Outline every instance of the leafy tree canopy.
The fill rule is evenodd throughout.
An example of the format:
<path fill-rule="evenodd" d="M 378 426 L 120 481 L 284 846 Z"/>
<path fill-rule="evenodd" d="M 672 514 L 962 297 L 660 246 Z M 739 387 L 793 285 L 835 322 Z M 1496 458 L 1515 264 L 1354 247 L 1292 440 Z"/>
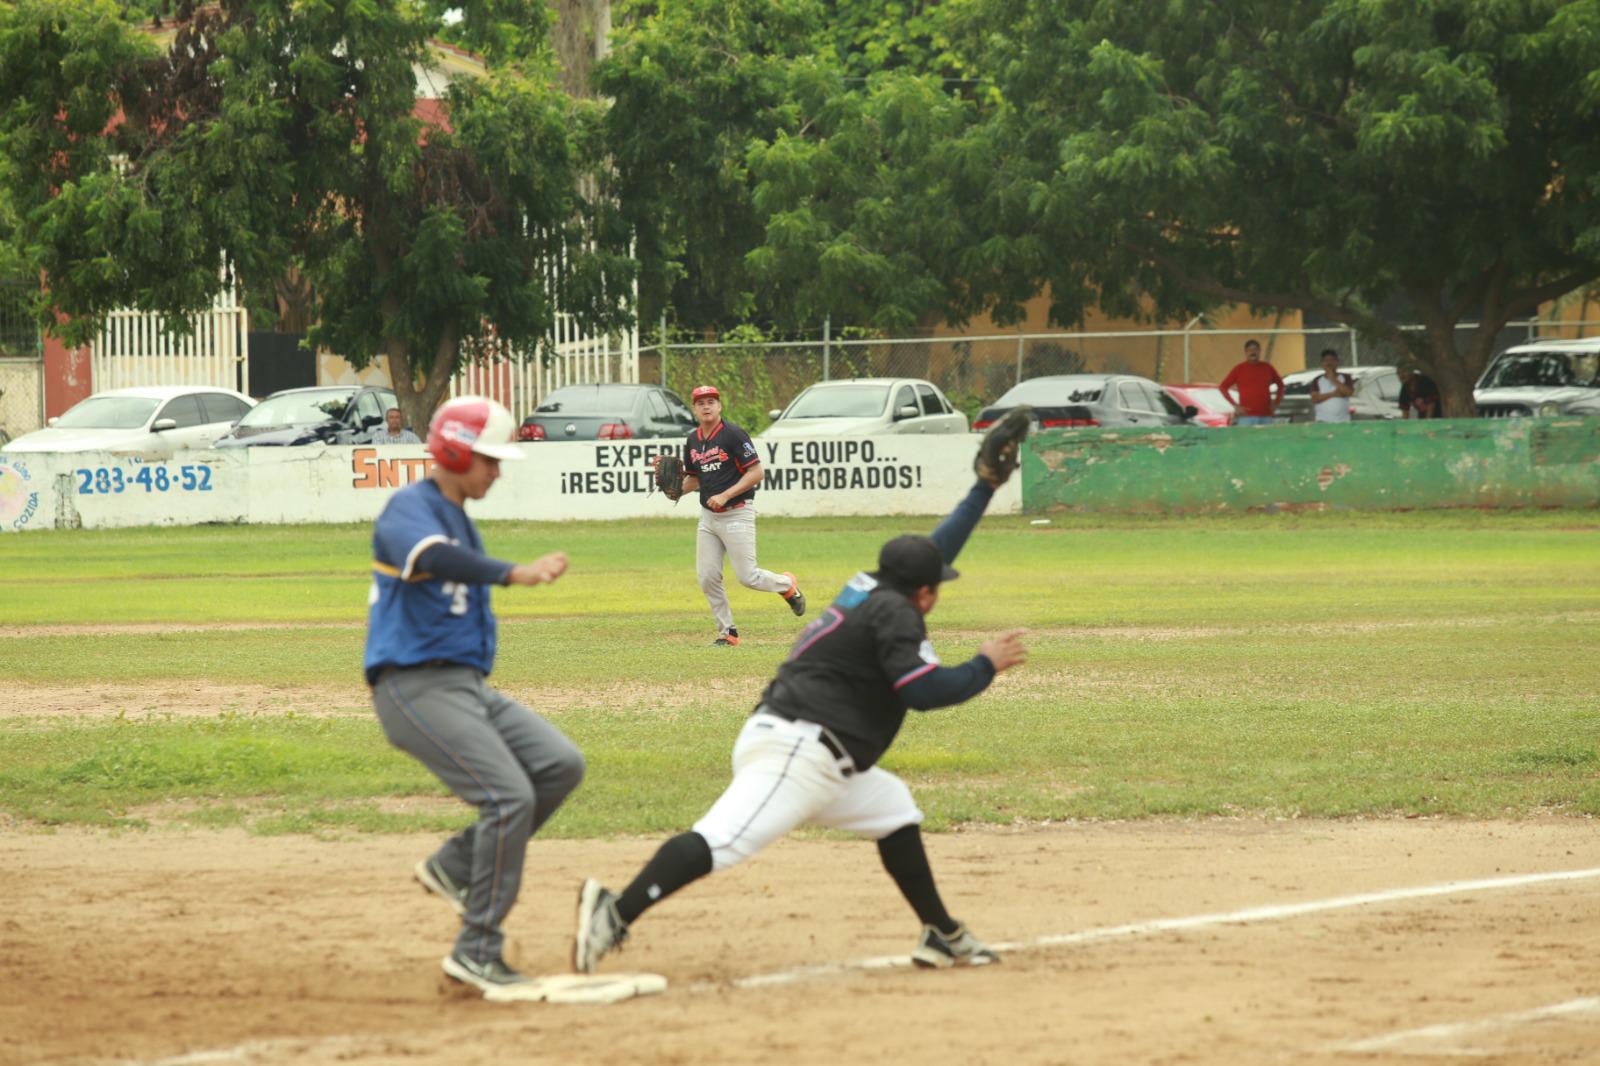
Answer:
<path fill-rule="evenodd" d="M 460 360 L 505 343 L 531 347 L 548 335 L 558 305 L 598 329 L 620 324 L 630 301 L 633 271 L 626 230 L 615 210 L 581 196 L 582 179 L 598 165 L 598 112 L 559 93 L 541 54 L 516 44 L 519 34 L 538 34 L 548 15 L 537 0 L 488 0 L 462 5 L 464 32 L 501 57 L 483 76 L 452 83 L 443 119 L 417 115 L 414 67 L 428 64 L 427 42 L 439 28 L 440 10 L 412 0 L 229 0 L 199 8 L 185 2 L 174 14 L 182 28 L 168 51 L 160 55 L 106 0 L 22 0 L 0 8 L 0 147 L 18 221 L 16 242 L 47 270 L 48 308 L 72 316 L 60 331 L 81 341 L 104 312 L 124 304 L 178 315 L 204 306 L 224 283 L 222 263 L 259 295 L 289 271 L 301 271 L 317 298 L 311 342 L 326 345 L 359 365 L 385 354 L 408 420 L 424 426 Z"/>
<path fill-rule="evenodd" d="M 1136 313 L 1147 299 L 1168 314 L 1224 301 L 1312 311 L 1406 343 L 1456 398 L 1456 411 L 1470 410 L 1470 390 L 1503 323 L 1600 276 L 1600 5 L 1590 0 L 1435 0 L 1425 5 L 1382 0 L 1316 2 L 1171 0 L 1161 6 L 978 0 L 963 16 L 966 42 L 994 79 L 1001 100 L 973 135 L 986 143 L 997 173 L 986 204 L 998 241 L 995 304 L 1002 316 L 1018 312 L 1017 294 L 1049 283 L 1054 318 L 1071 322 L 1093 301 L 1113 312 Z M 1395 296 L 1403 297 L 1429 329 L 1426 335 L 1402 335 L 1371 310 Z M 1452 330 L 1466 318 L 1483 324 L 1459 354 Z"/>

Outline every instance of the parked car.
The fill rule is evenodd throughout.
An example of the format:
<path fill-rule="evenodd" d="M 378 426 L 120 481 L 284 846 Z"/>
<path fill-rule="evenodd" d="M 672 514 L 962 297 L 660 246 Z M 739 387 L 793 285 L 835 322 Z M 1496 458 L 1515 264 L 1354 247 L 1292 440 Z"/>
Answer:
<path fill-rule="evenodd" d="M 1581 340 L 1547 340 L 1515 346 L 1496 356 L 1473 389 L 1480 416 L 1492 418 L 1569 415 L 1600 415 L 1600 337 Z"/>
<path fill-rule="evenodd" d="M 251 398 L 235 391 L 205 386 L 151 386 L 109 390 L 91 395 L 48 423 L 46 428 L 17 437 L 0 449 L 7 453 L 70 452 L 99 450 L 142 453 L 165 453 L 180 448 L 208 448 L 255 406 Z"/>
<path fill-rule="evenodd" d="M 972 429 L 985 430 L 1014 406 L 1032 405 L 1036 418 L 1035 428 L 1064 428 L 1094 426 L 1151 426 L 1183 424 L 1198 414 L 1197 406 L 1181 406 L 1156 382 L 1139 376 L 1114 374 L 1075 374 L 1037 377 L 1020 382 L 979 413 Z"/>
<path fill-rule="evenodd" d="M 892 434 L 958 434 L 968 432 L 967 416 L 955 410 L 943 393 L 928 380 L 909 378 L 854 378 L 816 383 L 802 391 L 785 409 L 768 412 L 775 421 L 758 436 L 764 439 L 887 435 Z"/>
<path fill-rule="evenodd" d="M 525 441 L 563 441 L 682 437 L 697 424 L 687 405 L 672 391 L 657 385 L 610 383 L 565 385 L 549 393 L 534 411 L 524 419 L 519 429 L 519 439 Z"/>
<path fill-rule="evenodd" d="M 1193 419 L 1195 424 L 1216 428 L 1231 426 L 1235 419 L 1235 407 L 1221 392 L 1217 385 L 1205 383 L 1164 384 L 1165 391 L 1182 407 L 1195 407 L 1197 412 Z"/>
<path fill-rule="evenodd" d="M 1402 383 L 1396 368 L 1392 366 L 1354 366 L 1340 368 L 1340 372 L 1354 378 L 1355 386 L 1350 401 L 1351 420 L 1397 419 L 1402 417 L 1398 402 Z M 1311 399 L 1312 383 L 1324 373 L 1320 367 L 1284 375 L 1285 393 L 1277 412 L 1278 422 L 1314 422 L 1314 405 Z"/>
<path fill-rule="evenodd" d="M 345 385 L 297 388 L 273 393 L 259 403 L 225 436 L 215 443 L 218 448 L 261 446 L 296 446 L 316 443 L 333 444 L 361 444 L 373 428 L 383 424 L 385 410 L 397 405 L 395 393 L 387 387 Z"/>

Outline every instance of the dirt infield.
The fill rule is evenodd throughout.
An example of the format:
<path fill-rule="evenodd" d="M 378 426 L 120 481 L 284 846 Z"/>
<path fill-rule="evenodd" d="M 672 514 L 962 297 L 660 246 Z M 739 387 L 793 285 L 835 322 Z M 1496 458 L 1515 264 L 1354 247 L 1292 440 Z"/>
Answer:
<path fill-rule="evenodd" d="M 841 966 L 808 975 L 796 969 L 908 952 L 917 928 L 868 844 L 817 838 L 785 840 L 753 862 L 697 884 L 642 919 L 628 948 L 602 969 L 658 971 L 673 982 L 667 995 L 610 1006 L 491 1005 L 446 987 L 437 965 L 453 934 L 455 916 L 409 881 L 410 865 L 433 846 L 432 837 L 365 837 L 333 841 L 223 833 L 34 833 L 1 826 L 0 1063 L 768 1063 L 1331 1064 L 1385 1062 L 1592 1063 L 1600 1060 L 1600 876 L 1457 888 L 1422 898 L 1382 894 L 1440 884 L 1600 868 L 1600 828 L 1592 820 L 1550 819 L 1509 823 L 1410 821 L 1145 823 L 1038 826 L 931 836 L 930 850 L 952 909 L 989 941 L 1012 943 L 1001 966 L 937 973 Z M 522 901 L 509 922 L 510 958 L 532 973 L 566 969 L 575 887 L 585 873 L 618 883 L 652 852 L 655 841 L 534 841 Z"/>

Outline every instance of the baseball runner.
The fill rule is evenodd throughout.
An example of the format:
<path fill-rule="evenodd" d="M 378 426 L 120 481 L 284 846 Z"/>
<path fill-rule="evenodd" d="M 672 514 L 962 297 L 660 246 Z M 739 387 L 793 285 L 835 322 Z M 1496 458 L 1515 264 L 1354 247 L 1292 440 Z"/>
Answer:
<path fill-rule="evenodd" d="M 441 406 L 432 419 L 425 446 L 437 462 L 430 476 L 395 492 L 376 521 L 365 672 L 379 720 L 390 743 L 418 759 L 464 801 L 479 808 L 479 820 L 415 866 L 420 885 L 449 903 L 461 918 L 461 931 L 441 967 L 449 977 L 487 992 L 529 981 L 504 962 L 502 924 L 517 899 L 527 842 L 582 780 L 585 765 L 577 748 L 549 723 L 484 683 L 495 661 L 496 628 L 488 585 L 536 585 L 555 581 L 567 570 L 567 555 L 556 551 L 531 563 L 511 564 L 486 556 L 478 530 L 463 508 L 466 500 L 483 498 L 498 477 L 501 461 L 523 458 L 513 441 L 516 426 L 509 412 L 496 402 L 478 397 L 460 397 Z"/>
<path fill-rule="evenodd" d="M 977 483 L 930 537 L 906 535 L 883 544 L 876 571 L 857 573 L 822 614 L 806 626 L 738 736 L 733 752 L 734 780 L 693 829 L 666 842 L 620 895 L 589 879 L 580 888 L 573 967 L 585 974 L 626 938 L 632 925 L 648 908 L 702 876 L 741 863 L 804 822 L 855 832 L 876 840 L 881 861 L 924 926 L 911 960 L 926 968 L 994 963 L 999 956 L 948 913 L 937 890 L 919 831 L 922 815 L 903 781 L 876 765 L 899 731 L 908 708 L 924 711 L 960 703 L 981 693 L 999 673 L 1026 660 L 1020 629 L 984 641 L 975 657 L 956 668 L 942 666 L 927 636 L 925 617 L 937 603 L 942 582 L 958 577 L 951 564 L 1012 469 L 1032 412 L 1017 408 L 993 428 L 979 453 Z"/>
<path fill-rule="evenodd" d="M 805 614 L 806 602 L 793 573 L 776 573 L 757 567 L 755 491 L 765 475 L 755 447 L 745 429 L 723 420 L 720 393 L 715 386 L 703 385 L 692 390 L 691 402 L 698 424 L 685 440 L 683 492 L 699 492 L 702 509 L 697 530 L 696 570 L 698 580 L 719 629 L 714 646 L 736 646 L 740 640 L 723 583 L 724 558 L 730 560 L 737 580 L 750 590 L 780 593 L 796 617 Z"/>

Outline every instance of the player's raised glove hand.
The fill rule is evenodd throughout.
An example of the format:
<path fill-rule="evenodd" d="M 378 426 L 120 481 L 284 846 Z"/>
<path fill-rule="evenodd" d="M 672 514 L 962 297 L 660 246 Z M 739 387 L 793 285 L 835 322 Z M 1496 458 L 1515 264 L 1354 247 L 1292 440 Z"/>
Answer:
<path fill-rule="evenodd" d="M 541 557 L 532 563 L 514 565 L 510 574 L 509 583 L 530 586 L 553 582 L 565 573 L 568 566 L 568 556 L 563 552 L 554 552 Z"/>
<path fill-rule="evenodd" d="M 985 642 L 979 647 L 979 652 L 991 661 L 997 674 L 1026 661 L 1027 651 L 1020 638 L 1029 631 L 1025 629 L 1014 629 Z"/>
<path fill-rule="evenodd" d="M 656 487 L 674 503 L 684 494 L 684 481 L 686 474 L 683 461 L 678 455 L 657 455 L 653 461 L 653 481 Z"/>
<path fill-rule="evenodd" d="M 1020 462 L 1020 447 L 1027 436 L 1033 420 L 1033 409 L 1025 404 L 1008 411 L 989 428 L 980 442 L 974 465 L 975 473 L 992 487 L 998 488 L 1007 481 Z"/>

